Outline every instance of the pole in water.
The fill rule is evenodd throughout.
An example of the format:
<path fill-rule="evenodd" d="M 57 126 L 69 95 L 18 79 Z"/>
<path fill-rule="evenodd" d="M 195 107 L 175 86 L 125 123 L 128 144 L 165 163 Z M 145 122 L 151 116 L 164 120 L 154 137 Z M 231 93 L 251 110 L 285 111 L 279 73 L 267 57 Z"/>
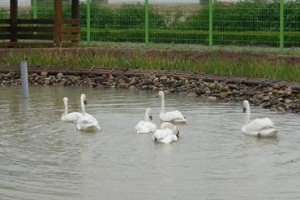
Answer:
<path fill-rule="evenodd" d="M 28 98 L 29 96 L 28 81 L 28 72 L 27 61 L 23 61 L 20 63 L 21 73 L 21 78 L 22 88 L 22 92 L 23 98 Z"/>

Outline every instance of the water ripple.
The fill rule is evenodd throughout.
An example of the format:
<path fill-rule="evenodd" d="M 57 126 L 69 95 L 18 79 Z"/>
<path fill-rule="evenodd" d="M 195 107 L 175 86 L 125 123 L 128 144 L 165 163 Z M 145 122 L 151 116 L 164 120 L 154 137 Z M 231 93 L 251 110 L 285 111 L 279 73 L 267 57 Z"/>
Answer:
<path fill-rule="evenodd" d="M 299 145 L 298 115 L 276 113 L 258 108 L 252 108 L 252 117 L 263 117 L 267 115 L 277 124 L 280 131 L 276 139 L 259 139 L 243 135 L 240 130 L 244 119 L 240 102 L 228 103 L 211 101 L 179 95 L 166 95 L 166 110 L 178 109 L 188 118 L 187 125 L 179 125 L 181 135 L 179 141 L 170 145 L 154 144 L 150 134 L 137 135 L 133 130 L 134 125 L 143 118 L 146 106 L 152 108 L 154 121 L 159 124 L 160 101 L 154 92 L 126 90 L 98 90 L 90 88 L 71 88 L 40 87 L 30 88 L 30 98 L 23 100 L 20 95 L 20 88 L 2 88 L 0 99 L 0 195 L 2 199 L 51 199 L 55 200 L 78 199 L 141 199 L 185 199 L 188 195 L 190 199 L 245 199 L 299 199 L 300 195 L 297 187 L 299 172 Z M 88 101 L 86 110 L 99 120 L 102 130 L 97 133 L 85 133 L 77 131 L 74 123 L 65 123 L 60 120 L 63 109 L 62 97 L 68 96 L 70 112 L 80 110 L 79 95 L 86 92 Z"/>

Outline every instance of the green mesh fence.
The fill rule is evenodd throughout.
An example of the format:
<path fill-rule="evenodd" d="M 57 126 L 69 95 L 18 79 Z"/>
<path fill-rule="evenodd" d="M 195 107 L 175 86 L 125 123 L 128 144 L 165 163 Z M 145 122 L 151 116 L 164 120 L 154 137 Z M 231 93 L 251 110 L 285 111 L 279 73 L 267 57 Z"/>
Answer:
<path fill-rule="evenodd" d="M 222 2 L 210 0 L 148 0 L 148 4 L 143 1 L 139 1 L 127 0 L 125 4 L 120 0 L 91 0 L 90 4 L 85 2 L 88 0 L 81 0 L 80 6 L 81 36 L 81 41 L 102 42 L 118 42 L 176 44 L 190 44 L 236 46 L 248 46 L 286 48 L 300 46 L 300 0 L 290 1 L 285 0 L 273 1 L 262 0 L 240 1 L 230 1 Z M 41 19 L 53 18 L 53 0 L 19 0 L 19 4 L 23 1 L 27 1 L 29 5 L 20 6 L 19 15 L 20 18 L 43 18 Z M 9 18 L 9 6 L 7 0 L 0 0 L 0 19 Z M 63 18 L 71 18 L 71 0 L 63 0 Z M 36 2 L 36 7 L 33 6 L 33 2 Z"/>

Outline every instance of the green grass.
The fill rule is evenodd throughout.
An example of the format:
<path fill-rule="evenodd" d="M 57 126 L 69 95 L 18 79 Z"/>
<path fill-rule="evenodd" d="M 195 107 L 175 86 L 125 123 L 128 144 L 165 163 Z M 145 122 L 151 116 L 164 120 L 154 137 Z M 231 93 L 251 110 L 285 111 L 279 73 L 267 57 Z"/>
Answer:
<path fill-rule="evenodd" d="M 22 53 L 17 54 L 14 52 L 8 53 L 0 64 L 4 66 L 17 66 L 22 60 L 27 60 L 28 65 L 37 66 L 70 67 L 74 67 L 79 69 L 92 67 L 107 68 L 136 68 L 152 70 L 173 70 L 193 72 L 197 72 L 203 74 L 209 74 L 231 76 L 244 76 L 254 78 L 263 78 L 288 81 L 293 82 L 300 82 L 300 66 L 295 64 L 293 65 L 280 61 L 273 63 L 263 60 L 251 60 L 247 57 L 239 59 L 235 61 L 228 59 L 224 61 L 217 57 L 212 56 L 205 59 L 205 62 L 196 60 L 175 58 L 165 58 L 162 56 L 149 56 L 140 54 L 131 56 L 125 54 L 124 56 L 116 55 L 109 53 L 97 53 L 91 54 L 90 52 L 80 51 L 80 53 L 68 52 L 62 53 L 58 50 L 51 53 L 40 51 L 22 51 Z"/>

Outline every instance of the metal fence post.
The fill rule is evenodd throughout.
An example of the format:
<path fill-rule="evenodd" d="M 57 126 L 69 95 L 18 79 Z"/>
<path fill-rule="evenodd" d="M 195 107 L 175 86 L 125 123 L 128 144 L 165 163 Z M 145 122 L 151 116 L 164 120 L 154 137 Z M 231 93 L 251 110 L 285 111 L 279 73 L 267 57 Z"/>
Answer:
<path fill-rule="evenodd" d="M 36 19 L 37 19 L 37 0 L 33 0 L 33 18 Z"/>
<path fill-rule="evenodd" d="M 213 0 L 209 0 L 209 47 L 212 48 L 213 46 Z"/>
<path fill-rule="evenodd" d="M 90 0 L 87 0 L 87 45 L 90 46 L 90 9 L 91 3 L 90 5 Z"/>
<path fill-rule="evenodd" d="M 284 0 L 280 0 L 280 50 L 283 51 L 284 47 Z"/>
<path fill-rule="evenodd" d="M 149 5 L 148 0 L 145 0 L 145 5 L 144 3 L 145 9 L 145 46 L 148 47 L 149 45 Z"/>

